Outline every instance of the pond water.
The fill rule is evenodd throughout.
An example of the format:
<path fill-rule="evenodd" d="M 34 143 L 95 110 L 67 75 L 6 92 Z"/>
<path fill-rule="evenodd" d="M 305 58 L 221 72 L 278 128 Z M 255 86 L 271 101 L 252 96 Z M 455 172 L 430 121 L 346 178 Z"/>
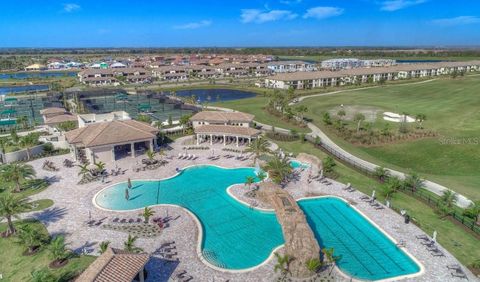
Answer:
<path fill-rule="evenodd" d="M 19 93 L 31 91 L 44 91 L 49 90 L 49 86 L 47 85 L 27 85 L 23 86 L 0 86 L 0 95 L 12 93 Z"/>
<path fill-rule="evenodd" d="M 201 103 L 205 102 L 209 103 L 210 102 L 217 102 L 235 100 L 255 97 L 256 95 L 255 93 L 246 91 L 227 89 L 193 89 L 189 90 L 180 90 L 175 93 L 179 97 L 191 97 L 193 94 Z"/>
<path fill-rule="evenodd" d="M 21 79 L 36 78 L 40 78 L 61 77 L 75 77 L 77 74 L 77 72 L 56 72 L 47 71 L 43 72 L 27 72 L 5 73 L 0 73 L 0 80 L 13 79 Z"/>

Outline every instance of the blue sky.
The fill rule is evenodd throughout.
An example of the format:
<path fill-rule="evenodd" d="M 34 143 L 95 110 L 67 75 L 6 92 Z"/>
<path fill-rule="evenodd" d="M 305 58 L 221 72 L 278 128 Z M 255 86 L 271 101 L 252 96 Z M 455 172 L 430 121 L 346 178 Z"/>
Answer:
<path fill-rule="evenodd" d="M 246 0 L 230 1 L 196 0 L 170 1 L 150 0 L 56 1 L 28 1 L 2 1 L 0 12 L 0 47 L 166 47 L 189 46 L 338 46 L 349 46 L 452 45 L 480 45 L 480 0 L 367 0 L 331 1 L 309 0 Z"/>

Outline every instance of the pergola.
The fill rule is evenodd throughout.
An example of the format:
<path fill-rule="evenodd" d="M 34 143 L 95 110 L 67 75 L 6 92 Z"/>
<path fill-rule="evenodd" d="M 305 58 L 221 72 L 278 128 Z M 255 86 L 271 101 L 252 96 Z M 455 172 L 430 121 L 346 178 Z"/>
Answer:
<path fill-rule="evenodd" d="M 218 138 L 222 140 L 224 147 L 227 143 L 227 140 L 231 140 L 235 142 L 237 147 L 239 146 L 239 141 L 242 140 L 248 141 L 249 145 L 252 139 L 258 138 L 261 133 L 260 131 L 253 128 L 237 126 L 221 125 L 202 125 L 195 129 L 197 144 L 198 145 L 205 140 L 210 142 L 210 145 L 213 145 L 214 138 Z"/>

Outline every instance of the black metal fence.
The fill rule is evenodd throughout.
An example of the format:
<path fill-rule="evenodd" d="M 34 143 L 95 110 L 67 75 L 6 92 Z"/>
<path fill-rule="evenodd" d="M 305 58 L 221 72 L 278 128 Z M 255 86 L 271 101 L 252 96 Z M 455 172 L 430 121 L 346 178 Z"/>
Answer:
<path fill-rule="evenodd" d="M 339 152 L 335 149 L 328 145 L 311 136 L 306 136 L 305 139 L 316 147 L 324 151 L 333 156 L 337 159 L 341 161 L 345 164 L 362 173 L 370 177 L 374 177 L 374 171 L 360 163 L 352 159 L 347 157 L 343 154 Z M 404 193 L 420 200 L 428 205 L 434 209 L 438 208 L 443 204 L 441 199 L 438 196 L 432 195 L 432 193 L 422 189 L 420 189 L 413 191 L 402 186 L 401 191 Z M 458 209 L 454 209 L 450 216 L 455 220 L 463 225 L 468 229 L 472 230 L 475 234 L 480 235 L 480 226 L 476 223 L 475 219 L 465 216 Z M 395 210 L 397 209 L 391 207 Z"/>

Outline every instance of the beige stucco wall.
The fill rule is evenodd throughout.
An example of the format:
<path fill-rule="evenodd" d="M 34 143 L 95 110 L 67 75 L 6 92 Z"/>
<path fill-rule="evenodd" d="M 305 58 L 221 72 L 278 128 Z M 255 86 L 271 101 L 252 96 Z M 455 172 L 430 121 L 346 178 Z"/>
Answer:
<path fill-rule="evenodd" d="M 106 163 L 113 162 L 113 154 L 112 152 L 113 148 L 112 146 L 108 146 L 106 147 L 102 147 L 90 148 L 90 149 L 94 156 L 94 158 L 92 161 L 91 159 L 92 163 L 101 161 L 102 162 Z"/>

